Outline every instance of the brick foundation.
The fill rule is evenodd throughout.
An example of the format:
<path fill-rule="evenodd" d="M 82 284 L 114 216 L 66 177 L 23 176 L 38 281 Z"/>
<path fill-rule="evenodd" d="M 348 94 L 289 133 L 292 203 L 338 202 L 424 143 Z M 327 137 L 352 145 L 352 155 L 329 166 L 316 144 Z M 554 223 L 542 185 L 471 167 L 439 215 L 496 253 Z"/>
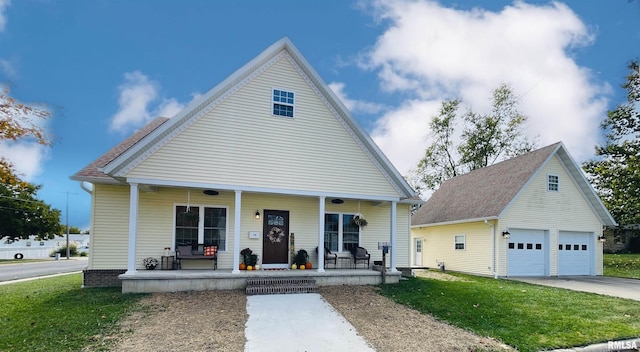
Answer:
<path fill-rule="evenodd" d="M 122 281 L 117 277 L 121 274 L 125 273 L 127 269 L 105 269 L 101 270 L 83 270 L 83 282 L 82 287 L 122 287 Z"/>

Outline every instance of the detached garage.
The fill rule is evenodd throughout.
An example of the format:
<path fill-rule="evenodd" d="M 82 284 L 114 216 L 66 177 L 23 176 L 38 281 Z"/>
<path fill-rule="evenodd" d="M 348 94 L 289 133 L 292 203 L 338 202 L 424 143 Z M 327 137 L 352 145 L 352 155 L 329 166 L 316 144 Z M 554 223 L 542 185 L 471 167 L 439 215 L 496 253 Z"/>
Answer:
<path fill-rule="evenodd" d="M 443 263 L 448 270 L 495 276 L 519 276 L 602 275 L 602 244 L 599 240 L 604 226 L 613 226 L 615 222 L 585 177 L 580 168 L 571 157 L 562 143 L 557 143 L 529 153 L 447 180 L 412 217 L 411 235 L 414 243 L 421 243 L 420 251 L 412 249 L 413 256 L 421 256 L 411 262 L 433 267 Z"/>

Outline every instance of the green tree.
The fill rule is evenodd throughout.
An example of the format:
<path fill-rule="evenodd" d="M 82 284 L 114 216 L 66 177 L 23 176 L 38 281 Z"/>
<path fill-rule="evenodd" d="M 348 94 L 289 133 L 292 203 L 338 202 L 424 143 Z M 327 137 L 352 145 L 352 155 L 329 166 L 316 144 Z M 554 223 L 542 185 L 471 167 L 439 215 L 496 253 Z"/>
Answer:
<path fill-rule="evenodd" d="M 52 239 L 59 231 L 60 211 L 56 209 L 52 209 L 51 206 L 36 198 L 36 194 L 40 187 L 28 183 L 21 186 L 14 186 L 3 183 L 0 183 L 0 238 L 5 236 L 27 238 L 31 235 L 35 235 L 42 239 Z"/>
<path fill-rule="evenodd" d="M 600 125 L 605 133 L 604 145 L 595 147 L 596 158 L 583 163 L 583 167 L 603 202 L 617 222 L 621 225 L 640 224 L 640 65 L 638 61 L 633 61 L 628 65 L 629 73 L 622 87 L 627 91 L 626 101 L 608 112 L 606 120 Z"/>
<path fill-rule="evenodd" d="M 492 92 L 492 111 L 488 114 L 479 114 L 469 110 L 461 117 L 459 111 L 461 100 L 447 100 L 443 102 L 438 115 L 432 117 L 429 123 L 430 137 L 431 144 L 426 148 L 424 157 L 419 161 L 417 167 L 409 173 L 407 178 L 410 184 L 419 192 L 427 190 L 436 190 L 443 181 L 476 169 L 491 165 L 496 162 L 531 151 L 536 148 L 536 142 L 527 138 L 521 130 L 528 119 L 517 110 L 518 101 L 511 88 L 507 84 L 502 84 Z M 457 120 L 462 121 L 462 130 L 456 139 Z"/>
<path fill-rule="evenodd" d="M 60 214 L 59 210 L 53 209 L 42 201 L 36 198 L 36 193 L 42 187 L 23 181 L 12 163 L 4 157 L 0 157 L 0 237 L 8 236 L 26 238 L 30 235 L 36 235 L 45 238 L 50 238 L 57 233 Z M 8 87 L 1 87 L 0 92 L 0 142 L 30 141 L 47 146 L 51 143 L 51 137 L 37 122 L 50 117 L 50 112 L 34 104 L 24 104 L 10 96 Z"/>

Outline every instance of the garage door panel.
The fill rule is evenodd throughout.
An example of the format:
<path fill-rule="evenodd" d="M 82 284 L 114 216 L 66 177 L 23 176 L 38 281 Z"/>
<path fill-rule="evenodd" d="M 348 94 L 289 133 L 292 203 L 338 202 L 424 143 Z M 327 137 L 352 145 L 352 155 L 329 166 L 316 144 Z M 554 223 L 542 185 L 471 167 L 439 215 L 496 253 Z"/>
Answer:
<path fill-rule="evenodd" d="M 511 230 L 511 235 L 508 241 L 508 276 L 542 276 L 546 275 L 546 264 L 547 260 L 546 251 L 546 235 L 545 231 L 537 230 Z"/>
<path fill-rule="evenodd" d="M 592 257 L 594 252 L 592 246 L 595 246 L 592 242 L 592 234 L 584 232 L 561 232 L 559 233 L 558 256 L 558 275 L 592 275 Z"/>

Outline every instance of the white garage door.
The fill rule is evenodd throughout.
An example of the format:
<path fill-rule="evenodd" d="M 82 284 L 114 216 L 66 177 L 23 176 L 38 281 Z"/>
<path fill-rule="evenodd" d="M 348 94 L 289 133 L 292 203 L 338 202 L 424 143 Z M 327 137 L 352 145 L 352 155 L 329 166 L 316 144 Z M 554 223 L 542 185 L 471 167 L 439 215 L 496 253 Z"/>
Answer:
<path fill-rule="evenodd" d="M 545 231 L 537 230 L 528 230 L 514 229 L 510 231 L 511 235 L 507 241 L 508 245 L 508 276 L 544 276 L 547 272 L 546 267 L 547 257 L 546 253 L 548 251 Z"/>
<path fill-rule="evenodd" d="M 591 233 L 579 232 L 565 232 L 561 231 L 559 234 L 558 255 L 558 275 L 593 275 L 592 269 L 593 265 L 592 257 L 594 252 L 592 246 L 591 237 Z"/>

